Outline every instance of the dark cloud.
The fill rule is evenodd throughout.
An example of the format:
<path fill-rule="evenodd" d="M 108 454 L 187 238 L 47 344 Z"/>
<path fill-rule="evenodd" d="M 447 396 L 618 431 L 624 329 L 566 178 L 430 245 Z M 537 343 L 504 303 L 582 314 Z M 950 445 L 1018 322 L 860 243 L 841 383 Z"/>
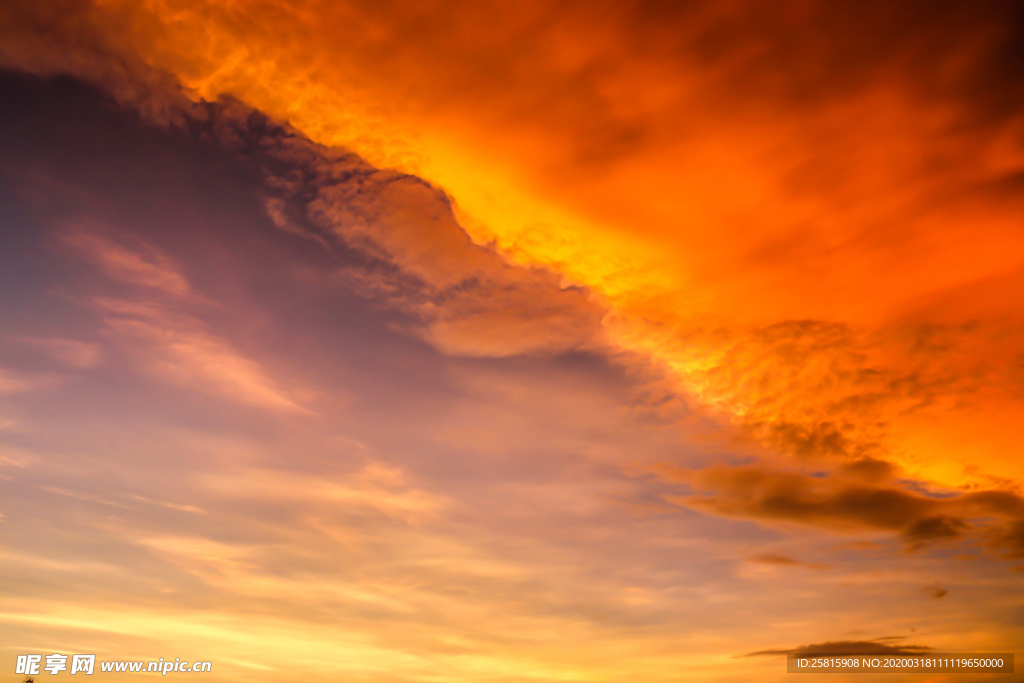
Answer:
<path fill-rule="evenodd" d="M 236 155 L 262 187 L 267 214 L 280 229 L 318 241 L 338 259 L 338 283 L 408 316 L 407 330 L 452 355 L 505 356 L 526 353 L 549 354 L 602 347 L 601 317 L 605 314 L 583 288 L 564 284 L 560 275 L 545 269 L 513 266 L 488 247 L 473 244 L 454 218 L 451 201 L 444 192 L 414 175 L 374 167 L 350 151 L 318 145 L 293 128 L 229 97 L 212 102 L 190 100 L 174 80 L 129 58 L 113 57 L 98 37 L 72 49 L 56 50 L 45 44 L 7 55 L 6 61 L 40 73 L 68 73 L 100 85 L 124 106 L 141 114 L 145 120 L 196 140 L 210 142 Z M 48 39 L 61 40 L 63 22 L 43 11 L 42 23 L 58 21 Z M 55 61 L 42 65 L 31 61 L 37 53 Z M 35 40 L 44 40 L 48 33 L 36 31 Z"/>
<path fill-rule="evenodd" d="M 226 99 L 183 106 L 180 126 L 191 135 L 210 140 L 238 154 L 262 182 L 268 214 L 280 229 L 317 240 L 339 259 L 338 282 L 371 299 L 411 316 L 409 329 L 443 351 L 456 355 L 503 356 L 525 353 L 557 353 L 601 346 L 601 308 L 590 301 L 586 289 L 562 285 L 559 276 L 547 270 L 512 266 L 488 248 L 472 243 L 455 219 L 450 199 L 439 189 L 416 176 L 374 167 L 353 153 L 316 144 L 286 124 L 278 123 L 236 100 Z"/>
<path fill-rule="evenodd" d="M 895 475 L 897 469 L 892 463 L 869 457 L 859 459 L 845 463 L 839 468 L 845 476 L 871 483 L 877 483 L 887 481 Z"/>
<path fill-rule="evenodd" d="M 969 527 L 964 520 L 948 515 L 933 515 L 914 520 L 903 528 L 901 534 L 908 546 L 912 548 L 918 548 L 935 541 L 950 540 L 961 537 Z"/>
<path fill-rule="evenodd" d="M 340 257 L 339 281 L 413 317 L 409 330 L 445 351 L 456 355 L 503 356 L 525 353 L 556 353 L 600 346 L 602 309 L 591 301 L 585 288 L 565 285 L 560 275 L 545 269 L 512 266 L 490 248 L 473 244 L 454 218 L 450 198 L 440 189 L 414 175 L 375 167 L 348 150 L 318 145 L 292 127 L 228 96 L 212 102 L 190 100 L 174 76 L 147 66 L 117 34 L 117 20 L 103 15 L 88 1 L 64 0 L 59 7 L 41 7 L 34 3 L 15 3 L 0 21 L 0 65 L 46 76 L 65 73 L 97 86 L 150 123 L 219 145 L 243 158 L 263 186 L 268 214 L 281 229 L 315 238 Z"/>
<path fill-rule="evenodd" d="M 816 423 L 808 423 L 780 422 L 764 426 L 769 440 L 781 450 L 802 458 L 823 458 L 848 456 L 853 446 L 848 437 L 831 421 Z"/>
<path fill-rule="evenodd" d="M 703 470 L 686 470 L 662 466 L 654 469 L 665 479 L 690 485 L 693 493 L 668 497 L 672 502 L 689 508 L 726 516 L 822 527 L 837 530 L 878 529 L 897 532 L 909 550 L 918 550 L 935 543 L 966 538 L 980 538 L 997 552 L 1009 558 L 1020 557 L 1023 522 L 1021 518 L 1023 500 L 1016 492 L 996 490 L 937 495 L 904 487 L 915 482 L 898 482 L 887 479 L 894 468 L 887 463 L 875 460 L 859 460 L 819 476 L 764 466 L 711 467 Z"/>
<path fill-rule="evenodd" d="M 990 540 L 991 545 L 997 549 L 1005 557 L 1009 559 L 1024 559 L 1024 520 L 1019 520 L 1003 528 L 993 530 Z"/>
<path fill-rule="evenodd" d="M 754 467 L 715 467 L 686 474 L 686 480 L 699 492 L 680 501 L 691 507 L 728 515 L 781 520 L 837 527 L 847 526 L 892 529 L 900 529 L 927 515 L 938 506 L 939 502 L 894 488 L 876 487 L 828 477 L 820 478 L 793 472 Z"/>
<path fill-rule="evenodd" d="M 219 142 L 229 144 L 258 169 L 266 188 L 268 213 L 281 229 L 311 236 L 347 256 L 339 279 L 368 297 L 413 316 L 418 321 L 414 331 L 446 353 L 474 356 L 502 356 L 523 353 L 556 353 L 600 346 L 602 309 L 590 301 L 586 289 L 562 285 L 559 275 L 543 269 L 512 266 L 488 248 L 473 244 L 454 218 L 450 199 L 441 190 L 412 175 L 374 168 L 354 155 L 315 144 L 289 127 L 272 122 L 238 102 L 205 103 L 199 126 Z"/>
<path fill-rule="evenodd" d="M 788 649 L 774 649 L 751 652 L 740 657 L 749 657 L 794 654 L 912 654 L 926 652 L 933 649 L 927 646 L 915 645 L 890 645 L 875 641 L 828 641 L 821 643 L 803 645 Z"/>

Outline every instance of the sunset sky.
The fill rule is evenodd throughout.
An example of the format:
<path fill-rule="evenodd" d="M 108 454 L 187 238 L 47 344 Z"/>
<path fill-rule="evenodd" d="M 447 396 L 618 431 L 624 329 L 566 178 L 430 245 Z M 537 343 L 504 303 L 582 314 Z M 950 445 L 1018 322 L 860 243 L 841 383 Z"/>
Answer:
<path fill-rule="evenodd" d="M 209 659 L 211 673 L 167 675 L 218 682 L 515 683 L 519 682 L 787 681 L 784 651 L 1021 652 L 1024 641 L 1024 130 L 1024 15 L 1018 2 L 718 0 L 587 2 L 583 0 L 6 0 L 0 10 L 0 681 L 14 681 L 18 654 L 95 653 L 100 660 Z M 1019 681 L 1019 676 L 829 674 L 806 680 Z M 93 680 L 150 680 L 153 676 L 95 673 Z"/>

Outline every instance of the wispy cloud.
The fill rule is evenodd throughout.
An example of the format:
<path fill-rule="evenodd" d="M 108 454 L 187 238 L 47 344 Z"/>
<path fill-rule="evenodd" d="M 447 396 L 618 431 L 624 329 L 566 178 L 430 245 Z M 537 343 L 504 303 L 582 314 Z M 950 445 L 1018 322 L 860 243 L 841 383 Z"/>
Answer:
<path fill-rule="evenodd" d="M 816 570 L 827 570 L 832 568 L 829 564 L 802 561 L 787 555 L 776 553 L 762 553 L 748 558 L 748 562 L 769 566 L 786 567 L 792 567 Z"/>
<path fill-rule="evenodd" d="M 226 395 L 244 403 L 286 413 L 316 415 L 292 399 L 276 386 L 257 362 L 242 355 L 225 340 L 209 332 L 201 321 L 186 314 L 176 313 L 157 304 L 144 304 L 108 299 L 98 299 L 93 302 L 103 314 L 107 326 L 116 339 L 132 344 L 139 353 L 144 369 L 171 383 Z"/>
<path fill-rule="evenodd" d="M 75 226 L 65 231 L 62 236 L 65 243 L 80 251 L 113 279 L 129 284 L 152 288 L 172 295 L 183 296 L 190 292 L 189 284 L 171 260 L 156 248 L 135 237 L 131 248 L 103 234 L 103 229 Z"/>
<path fill-rule="evenodd" d="M 59 382 L 59 378 L 52 375 L 31 374 L 16 372 L 0 367 L 0 395 L 30 392 L 50 387 Z"/>
<path fill-rule="evenodd" d="M 324 477 L 257 469 L 235 470 L 205 477 L 201 481 L 202 487 L 230 499 L 242 498 L 263 501 L 309 501 L 319 506 L 337 506 L 337 510 L 376 511 L 389 517 L 413 524 L 433 517 L 450 502 L 443 497 L 407 484 L 401 468 L 378 462 L 367 462 L 362 469 L 341 481 L 332 481 Z"/>
<path fill-rule="evenodd" d="M 73 339 L 59 338 L 44 338 L 22 337 L 14 340 L 17 342 L 34 348 L 46 356 L 69 368 L 83 370 L 95 367 L 102 360 L 102 349 L 96 344 Z"/>

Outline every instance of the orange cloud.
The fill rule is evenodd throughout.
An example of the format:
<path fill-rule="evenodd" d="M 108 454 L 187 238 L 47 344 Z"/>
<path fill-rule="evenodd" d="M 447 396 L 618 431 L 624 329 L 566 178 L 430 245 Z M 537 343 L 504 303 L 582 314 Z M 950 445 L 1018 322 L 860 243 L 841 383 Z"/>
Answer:
<path fill-rule="evenodd" d="M 271 680 L 297 672 L 309 679 L 667 680 L 686 673 L 703 681 L 770 677 L 777 666 L 767 659 L 729 656 L 781 643 L 851 642 L 850 628 L 883 624 L 887 634 L 926 626 L 928 644 L 996 651 L 1016 633 L 1005 591 L 1014 578 L 994 556 L 950 568 L 942 553 L 853 553 L 820 529 L 903 536 L 912 548 L 940 541 L 981 542 L 1006 555 L 1018 547 L 1019 494 L 984 471 L 973 476 L 1002 491 L 955 491 L 902 479 L 911 469 L 890 456 L 882 423 L 919 405 L 947 409 L 989 391 L 999 369 L 976 366 L 1003 339 L 1009 357 L 1013 336 L 960 324 L 889 333 L 854 321 L 683 321 L 653 313 L 672 301 L 626 301 L 637 281 L 609 277 L 595 295 L 614 310 L 610 317 L 575 280 L 544 268 L 516 267 L 465 237 L 438 185 L 370 165 L 343 150 L 323 148 L 239 101 L 188 103 L 159 88 L 150 94 L 165 107 L 144 120 L 171 124 L 166 132 L 120 122 L 107 141 L 124 153 L 97 165 L 67 152 L 52 156 L 82 171 L 109 170 L 109 185 L 80 179 L 79 203 L 56 195 L 6 255 L 40 268 L 27 293 L 4 291 L 0 303 L 42 302 L 47 315 L 14 321 L 23 337 L 92 340 L 105 360 L 41 396 L 14 393 L 0 407 L 17 422 L 3 437 L 19 445 L 4 473 L 12 593 L 0 599 L 1 651 L 8 658 L 24 641 L 60 651 L 93 646 L 110 658 L 209 652 L 219 679 Z M 784 455 L 729 472 L 720 460 L 736 453 L 698 443 L 660 417 L 682 414 L 683 399 L 704 404 Z M 132 227 L 148 241 L 103 232 L 110 260 L 79 248 L 75 259 L 43 237 L 68 211 L 62 202 Z M 686 463 L 706 516 L 661 503 L 685 481 L 622 474 L 624 461 Z M 636 323 L 627 372 L 592 354 L 555 354 L 601 348 L 602 334 Z M 671 381 L 642 384 L 667 351 L 695 354 Z M 613 249 L 609 230 L 590 253 L 634 268 L 633 251 Z M 37 359 L 3 346 L 4 364 L 32 374 Z M 797 558 L 827 561 L 828 572 L 779 571 Z M 170 171 L 131 183 L 154 157 L 170 162 Z M 196 392 L 179 392 L 135 374 L 126 362 Z M 952 585 L 954 600 L 931 600 L 921 586 Z M 131 148 L 140 129 L 162 154 Z M 779 523 L 811 529 L 779 543 Z M 173 282 L 172 270 L 189 286 L 187 295 L 153 282 Z M 291 405 L 318 410 L 320 419 L 298 419 Z M 32 84 L 45 93 L 61 92 L 69 83 Z M 647 404 L 634 411 L 626 392 L 635 389 Z M 202 197 L 179 190 L 202 179 Z M 68 147 L 93 138 L 74 129 Z M 767 525 L 737 523 L 723 517 L 768 521 Z M 759 643 L 768 625 L 777 643 Z M 169 218 L 146 223 L 163 206 Z"/>
<path fill-rule="evenodd" d="M 589 4 L 497 3 L 483 8 L 457 0 L 427 3 L 221 2 L 197 0 L 105 1 L 72 4 L 65 14 L 19 7 L 8 26 L 45 26 L 60 50 L 24 29 L 8 48 L 4 61 L 37 71 L 67 70 L 102 81 L 161 121 L 175 119 L 142 64 L 168 71 L 201 97 L 235 96 L 323 143 L 353 149 L 374 164 L 417 173 L 452 196 L 462 229 L 515 264 L 545 267 L 594 292 L 611 311 L 604 324 L 611 341 L 652 356 L 676 373 L 682 390 L 775 447 L 800 439 L 798 449 L 828 458 L 879 452 L 920 476 L 954 485 L 989 485 L 986 477 L 1023 479 L 1012 427 L 1023 418 L 1016 346 L 1024 318 L 1012 289 L 1020 285 L 1024 253 L 1014 189 L 1023 161 L 1020 107 L 1001 84 L 1013 80 L 1017 63 L 1003 57 L 1015 29 L 995 7 L 927 7 L 867 4 L 690 3 L 669 9 L 634 2 L 599 10 Z M 372 241 L 408 272 L 436 284 L 453 284 L 475 267 L 433 189 L 406 178 L 370 173 L 365 187 L 396 202 Z M 514 325 L 506 331 L 497 306 L 428 324 L 427 337 L 454 353 L 502 355 L 549 346 L 537 335 L 580 337 L 561 323 Z M 307 205 L 321 223 L 343 226 L 350 239 L 366 230 L 327 191 Z M 422 232 L 419 220 L 450 222 L 450 228 Z"/>

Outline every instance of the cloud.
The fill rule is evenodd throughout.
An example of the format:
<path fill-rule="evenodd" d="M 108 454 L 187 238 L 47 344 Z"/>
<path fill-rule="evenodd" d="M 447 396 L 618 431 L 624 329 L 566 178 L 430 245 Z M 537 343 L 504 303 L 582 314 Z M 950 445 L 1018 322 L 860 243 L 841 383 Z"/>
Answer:
<path fill-rule="evenodd" d="M 910 490 L 907 480 L 877 479 L 877 472 L 893 471 L 876 463 L 861 463 L 816 475 L 792 470 L 779 470 L 768 465 L 714 466 L 699 470 L 689 470 L 661 465 L 654 469 L 665 480 L 687 484 L 693 492 L 683 495 L 667 495 L 668 501 L 687 508 L 732 517 L 823 528 L 843 532 L 874 529 L 898 532 L 908 550 L 917 550 L 939 542 L 969 538 L 979 539 L 1005 557 L 1014 558 L 1020 545 L 1015 533 L 1024 517 L 1024 501 L 1017 492 L 996 490 L 940 494 Z M 867 482 L 862 478 L 865 465 L 873 472 Z"/>
<path fill-rule="evenodd" d="M 207 512 L 201 508 L 187 504 L 175 503 L 165 501 L 153 500 L 133 493 L 130 498 L 137 501 L 181 511 L 188 512 L 195 514 L 207 514 Z"/>
<path fill-rule="evenodd" d="M 1004 557 L 1015 560 L 1024 559 L 1024 520 L 1018 520 L 1004 528 L 993 530 L 992 534 L 990 538 L 990 543 L 996 547 L 1002 549 Z"/>
<path fill-rule="evenodd" d="M 911 548 L 921 547 L 933 541 L 948 540 L 960 538 L 969 527 L 964 520 L 948 515 L 933 515 L 919 518 L 907 525 L 902 531 L 903 538 Z"/>
<path fill-rule="evenodd" d="M 819 478 L 796 472 L 780 471 L 757 467 L 730 467 L 720 466 L 697 471 L 666 471 L 670 478 L 690 483 L 697 491 L 696 495 L 673 497 L 673 501 L 691 507 L 710 510 L 721 514 L 783 520 L 834 527 L 854 526 L 899 529 L 928 514 L 940 505 L 939 501 L 911 494 L 893 487 L 879 487 L 847 482 L 840 478 Z"/>
<path fill-rule="evenodd" d="M 129 284 L 153 288 L 173 295 L 184 296 L 190 292 L 189 284 L 170 259 L 153 246 L 135 238 L 133 248 L 127 247 L 102 234 L 97 230 L 76 226 L 63 233 L 62 237 L 65 243 L 81 251 L 84 255 L 102 268 L 111 278 Z"/>
<path fill-rule="evenodd" d="M 48 194 L 36 220 L 14 221 L 2 262 L 30 264 L 33 277 L 0 292 L 0 305 L 21 313 L 19 335 L 103 341 L 104 362 L 43 396 L 10 395 L 21 430 L 6 435 L 33 453 L 32 467 L 4 470 L 13 477 L 4 511 L 12 546 L 0 642 L 42 641 L 55 650 L 160 653 L 209 652 L 225 679 L 277 680 L 296 671 L 309 680 L 539 679 L 667 680 L 684 670 L 707 681 L 770 676 L 775 664 L 756 656 L 723 665 L 725 655 L 757 649 L 767 626 L 780 643 L 818 642 L 821 622 L 924 625 L 951 641 L 985 619 L 987 643 L 1012 632 L 1002 590 L 1013 586 L 986 558 L 950 568 L 939 552 L 906 557 L 830 551 L 835 542 L 816 522 L 779 546 L 777 531 L 708 515 L 673 514 L 660 496 L 681 491 L 678 482 L 622 476 L 622 464 L 664 459 L 694 468 L 744 457 L 688 431 L 702 416 L 681 409 L 657 422 L 631 404 L 629 392 L 658 373 L 654 364 L 616 367 L 595 353 L 556 356 L 553 349 L 578 348 L 574 334 L 542 331 L 552 309 L 590 333 L 590 312 L 580 317 L 574 305 L 591 294 L 547 270 L 505 269 L 487 248 L 453 238 L 438 193 L 406 179 L 390 195 L 376 186 L 352 201 L 353 220 L 314 224 L 305 211 L 326 186 L 360 172 L 337 160 L 335 177 L 302 178 L 337 151 L 259 133 L 265 120 L 248 108 L 218 101 L 213 115 L 182 115 L 183 127 L 160 132 L 101 101 L 79 109 L 81 85 L 59 81 L 38 86 L 67 127 L 38 126 L 31 161 L 49 149 L 42 143 L 57 130 L 70 131 L 53 153 L 57 177 L 77 179 L 78 203 Z M 905 489 L 910 495 L 940 498 L 953 492 L 916 481 L 880 453 L 859 455 L 845 420 L 832 419 L 832 428 L 794 430 L 790 444 L 811 443 L 788 469 L 836 485 Z M 187 280 L 188 297 L 130 276 L 109 277 L 101 263 L 53 249 L 52 229 L 78 213 L 105 215 L 109 238 L 149 263 L 161 263 L 119 231 L 139 236 Z M 394 330 L 422 339 L 442 320 L 487 319 L 489 299 L 525 322 L 461 332 L 453 358 Z M 975 600 L 926 603 L 919 589 L 951 573 L 985 582 Z M 821 356 L 800 350 L 835 332 L 805 324 L 789 364 L 765 362 L 763 372 L 822 364 Z M 984 509 L 1011 518 L 1016 498 L 986 491 Z M 294 230 L 277 230 L 259 213 L 269 194 Z M 384 195 L 407 209 L 381 237 Z M 847 454 L 815 454 L 835 430 L 845 435 Z M 829 561 L 829 572 L 807 572 L 778 558 Z M 320 412 L 321 419 L 272 419 L 293 414 L 287 402 Z M 765 548 L 780 549 L 768 564 L 735 564 Z M 773 331 L 783 358 L 793 326 Z M 940 508 L 935 512 L 979 526 L 965 511 Z M 296 150 L 311 155 L 309 168 L 285 157 Z M 20 109 L 27 97 L 10 97 L 2 109 Z M 0 127 L 19 137 L 27 124 Z"/>
<path fill-rule="evenodd" d="M 770 656 L 792 654 L 891 654 L 918 654 L 932 650 L 929 646 L 913 645 L 890 645 L 875 641 L 828 641 L 826 642 L 800 646 L 788 649 L 776 649 L 753 652 L 741 656 L 744 657 Z"/>
<path fill-rule="evenodd" d="M 99 364 L 102 358 L 102 352 L 99 346 L 95 344 L 78 340 L 62 338 L 44 338 L 23 337 L 15 339 L 16 342 L 27 345 L 36 349 L 46 356 L 69 368 L 80 370 L 90 369 Z"/>
<path fill-rule="evenodd" d="M 592 298 L 588 289 L 569 282 L 550 268 L 512 265 L 491 246 L 474 243 L 456 219 L 451 199 L 443 190 L 415 175 L 375 166 L 348 150 L 316 143 L 289 124 L 280 122 L 232 97 L 195 102 L 179 86 L 149 72 L 140 62 L 112 55 L 99 38 L 82 48 L 91 58 L 80 60 L 52 53 L 54 60 L 69 59 L 62 69 L 111 89 L 111 79 L 132 82 L 137 86 L 115 93 L 126 107 L 138 110 L 151 121 L 191 138 L 206 139 L 232 154 L 260 179 L 266 215 L 283 231 L 315 240 L 339 260 L 337 282 L 409 317 L 405 329 L 451 356 L 500 357 L 527 354 L 550 355 L 579 350 L 592 351 L 606 347 L 601 320 L 606 311 Z M 196 296 L 180 264 L 155 245 L 126 230 L 93 221 L 68 228 L 60 239 L 97 265 L 113 280 L 179 298 Z M 104 70 L 89 64 L 124 61 L 126 71 L 115 78 Z"/>
<path fill-rule="evenodd" d="M 773 449 L 801 459 L 873 458 L 897 463 L 915 477 L 953 487 L 1024 478 L 1013 450 L 1024 407 L 1018 355 L 1024 315 L 1012 293 L 1021 286 L 1024 245 L 1018 230 L 1019 196 L 1012 191 L 1023 167 L 1021 100 L 1014 87 L 1023 67 L 1014 50 L 1021 28 L 1008 5 L 944 6 L 835 3 L 784 10 L 760 0 L 730 4 L 694 2 L 667 9 L 634 2 L 612 7 L 536 1 L 478 8 L 460 0 L 439 0 L 415 9 L 400 3 L 328 5 L 306 0 L 236 5 L 218 2 L 120 7 L 69 1 L 61 11 L 22 2 L 5 19 L 4 63 L 38 74 L 69 73 L 96 83 L 158 124 L 212 138 L 252 160 L 266 181 L 266 211 L 283 228 L 354 256 L 341 280 L 418 319 L 406 328 L 450 355 L 496 357 L 604 348 L 606 341 L 652 360 L 674 375 L 673 390 Z"/>
<path fill-rule="evenodd" d="M 765 553 L 750 557 L 747 561 L 752 563 L 772 566 L 795 567 L 816 570 L 827 570 L 833 568 L 829 565 L 820 563 L 812 563 L 799 560 L 786 555 L 774 553 Z"/>
<path fill-rule="evenodd" d="M 22 393 L 35 391 L 53 386 L 59 382 L 59 378 L 51 375 L 31 375 L 24 373 L 16 372 L 0 367 L 0 395 Z"/>
<path fill-rule="evenodd" d="M 600 320 L 604 313 L 583 288 L 566 285 L 556 273 L 543 269 L 512 266 L 490 249 L 473 243 L 456 220 L 449 196 L 416 176 L 375 168 L 353 154 L 317 145 L 289 127 L 278 124 L 239 103 L 226 101 L 207 105 L 204 112 L 220 143 L 232 148 L 247 146 L 246 159 L 259 168 L 266 186 L 268 215 L 285 231 L 310 237 L 337 251 L 345 263 L 338 280 L 366 296 L 417 319 L 411 330 L 446 354 L 494 358 L 529 353 L 552 354 L 581 349 L 595 349 L 603 345 Z"/>
<path fill-rule="evenodd" d="M 321 476 L 313 476 L 252 468 L 235 470 L 218 475 L 205 477 L 200 486 L 226 499 L 257 499 L 265 502 L 270 501 L 304 502 L 335 510 L 363 512 L 373 511 L 408 524 L 417 524 L 437 516 L 450 502 L 441 496 L 410 485 L 401 467 L 370 460 L 360 469 L 342 481 L 330 481 Z"/>
<path fill-rule="evenodd" d="M 82 296 L 82 303 L 96 311 L 103 321 L 106 333 L 131 353 L 145 371 L 172 384 L 229 397 L 239 402 L 286 414 L 311 416 L 316 414 L 273 380 L 257 361 L 244 355 L 227 339 L 217 334 L 203 318 L 217 320 L 219 308 L 191 286 L 182 271 L 182 266 L 161 247 L 141 235 L 142 231 L 123 229 L 103 220 L 89 217 L 72 223 L 57 232 L 58 242 L 99 268 L 108 278 L 125 287 L 118 292 L 126 297 Z M 60 338 L 22 337 L 20 341 L 35 347 L 61 363 L 79 369 L 91 368 L 99 362 L 101 351 L 97 345 Z"/>
<path fill-rule="evenodd" d="M 39 487 L 42 490 L 52 494 L 73 498 L 80 500 L 117 508 L 128 509 L 132 509 L 129 505 L 113 500 L 106 499 L 100 496 L 53 486 L 44 485 Z"/>
<path fill-rule="evenodd" d="M 259 363 L 241 354 L 227 341 L 210 332 L 202 321 L 192 316 L 165 308 L 157 304 L 140 303 L 111 299 L 95 299 L 94 304 L 103 316 L 107 328 L 116 340 L 127 344 L 137 352 L 145 370 L 169 383 L 225 395 L 241 402 L 278 412 L 309 416 L 317 414 L 289 397 L 266 373 Z"/>

